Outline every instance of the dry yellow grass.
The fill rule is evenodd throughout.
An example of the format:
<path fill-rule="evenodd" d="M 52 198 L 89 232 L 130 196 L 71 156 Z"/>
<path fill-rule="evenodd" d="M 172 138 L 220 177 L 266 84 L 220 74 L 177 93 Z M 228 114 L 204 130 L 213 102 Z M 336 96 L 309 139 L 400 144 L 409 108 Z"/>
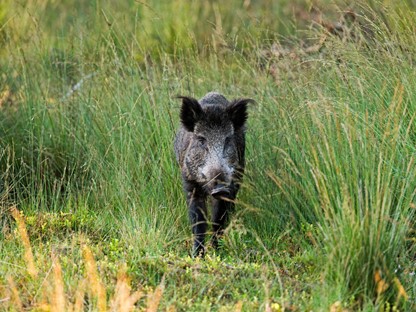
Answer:
<path fill-rule="evenodd" d="M 11 209 L 11 211 L 12 215 L 16 221 L 17 226 L 19 235 L 20 235 L 21 240 L 24 247 L 25 253 L 24 255 L 27 267 L 29 273 L 32 278 L 36 278 L 38 274 L 38 271 L 35 265 L 35 263 L 32 250 L 27 232 L 25 223 L 20 211 L 14 206 Z"/>
<path fill-rule="evenodd" d="M 90 292 L 92 297 L 95 297 L 97 300 L 97 305 L 98 311 L 102 312 L 106 312 L 106 294 L 104 286 L 101 281 L 97 270 L 97 266 L 94 258 L 90 249 L 86 245 L 83 250 L 84 259 L 86 267 L 87 277 Z"/>
<path fill-rule="evenodd" d="M 118 273 L 117 282 L 113 298 L 110 301 L 110 310 L 113 311 L 126 312 L 131 311 L 135 308 L 135 303 L 140 300 L 143 296 L 143 292 L 138 290 L 132 293 L 131 290 L 130 281 L 126 273 L 126 269 L 127 269 L 125 265 L 123 265 Z"/>
<path fill-rule="evenodd" d="M 147 307 L 146 311 L 149 312 L 156 312 L 161 300 L 163 294 L 164 288 L 164 278 L 163 276 L 162 281 L 158 287 L 157 286 L 153 293 L 148 295 L 147 302 Z"/>
<path fill-rule="evenodd" d="M 10 302 L 13 307 L 18 311 L 23 311 L 23 307 L 22 303 L 20 299 L 19 292 L 12 277 L 10 276 L 8 276 L 7 281 L 8 279 L 9 293 L 9 297 L 6 298 L 10 299 L 6 302 Z"/>
<path fill-rule="evenodd" d="M 117 276 L 115 288 L 111 284 L 105 285 L 99 272 L 92 251 L 87 245 L 83 245 L 83 260 L 85 267 L 85 276 L 70 289 L 65 284 L 63 277 L 63 270 L 58 255 L 52 254 L 51 264 L 44 272 L 36 267 L 29 238 L 24 219 L 17 208 L 13 207 L 11 211 L 16 222 L 21 243 L 24 249 L 24 258 L 27 270 L 31 278 L 21 278 L 18 287 L 13 278 L 8 275 L 6 297 L 1 308 L 14 311 L 23 311 L 34 308 L 38 311 L 71 312 L 79 312 L 84 311 L 85 296 L 87 295 L 94 311 L 101 311 L 127 312 L 144 309 L 137 305 L 140 299 L 147 295 L 145 310 L 149 312 L 157 311 L 163 295 L 164 285 L 164 278 L 159 286 L 146 294 L 141 290 L 132 291 L 130 284 L 130 279 L 127 274 L 127 266 L 122 264 Z M 39 289 L 32 287 L 38 278 L 43 280 Z M 175 312 L 175 308 L 171 306 L 168 310 Z M 30 292 L 35 290 L 35 294 Z"/>

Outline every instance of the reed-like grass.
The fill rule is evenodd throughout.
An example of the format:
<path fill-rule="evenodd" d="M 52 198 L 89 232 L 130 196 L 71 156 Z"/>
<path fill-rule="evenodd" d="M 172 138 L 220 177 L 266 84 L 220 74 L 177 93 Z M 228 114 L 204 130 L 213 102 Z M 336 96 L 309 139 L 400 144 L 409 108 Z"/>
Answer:
<path fill-rule="evenodd" d="M 16 7 L 6 1 L 0 7 L 1 56 L 0 99 L 0 272 L 0 307 L 9 310 L 35 309 L 56 311 L 107 310 L 265 310 L 364 311 L 414 308 L 416 292 L 414 276 L 414 238 L 416 173 L 415 152 L 416 77 L 415 72 L 415 14 L 412 2 L 361 2 L 347 7 L 341 3 L 328 7 L 326 1 L 308 2 L 233 1 L 227 3 L 172 1 L 124 2 L 116 6 L 110 2 L 81 3 L 44 1 L 28 1 Z M 178 123 L 178 94 L 200 97 L 214 89 L 230 97 L 250 97 L 258 101 L 249 111 L 246 176 L 237 203 L 237 211 L 223 239 L 221 252 L 209 251 L 206 260 L 189 258 L 190 228 L 172 143 Z M 296 27 L 311 26 L 296 33 Z"/>

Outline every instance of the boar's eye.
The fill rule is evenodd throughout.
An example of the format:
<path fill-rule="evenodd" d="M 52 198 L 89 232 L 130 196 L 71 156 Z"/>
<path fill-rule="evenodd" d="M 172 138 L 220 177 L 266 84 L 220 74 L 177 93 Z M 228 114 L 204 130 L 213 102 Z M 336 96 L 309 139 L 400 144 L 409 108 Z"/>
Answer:
<path fill-rule="evenodd" d="M 205 138 L 201 136 L 197 136 L 197 138 L 196 138 L 199 143 L 203 146 L 206 144 L 206 138 Z"/>
<path fill-rule="evenodd" d="M 232 143 L 232 141 L 233 137 L 231 136 L 227 137 L 226 137 L 224 145 L 226 146 L 224 147 L 226 147 Z"/>
<path fill-rule="evenodd" d="M 229 138 L 228 136 L 225 140 L 223 151 L 223 152 L 225 155 L 229 155 L 232 154 L 233 150 L 233 138 L 231 135 Z"/>

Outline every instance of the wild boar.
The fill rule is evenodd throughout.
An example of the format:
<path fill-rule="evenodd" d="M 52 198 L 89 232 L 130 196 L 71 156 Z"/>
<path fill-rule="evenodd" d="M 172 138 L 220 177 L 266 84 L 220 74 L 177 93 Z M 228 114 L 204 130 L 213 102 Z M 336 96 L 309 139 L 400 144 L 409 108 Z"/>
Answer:
<path fill-rule="evenodd" d="M 224 229 L 228 222 L 230 212 L 234 209 L 234 203 L 244 171 L 245 163 L 245 125 L 248 117 L 247 108 L 248 104 L 254 102 L 252 99 L 238 99 L 230 102 L 221 94 L 212 91 L 199 100 L 190 97 L 180 96 L 182 103 L 180 114 L 181 125 L 174 142 L 175 154 L 181 170 L 183 185 L 185 191 L 194 240 L 193 249 L 193 256 L 203 256 L 205 252 L 205 238 L 208 226 L 206 202 L 209 197 L 212 201 L 211 219 L 213 229 L 212 244 L 214 248 L 218 248 L 218 239 L 223 233 Z"/>

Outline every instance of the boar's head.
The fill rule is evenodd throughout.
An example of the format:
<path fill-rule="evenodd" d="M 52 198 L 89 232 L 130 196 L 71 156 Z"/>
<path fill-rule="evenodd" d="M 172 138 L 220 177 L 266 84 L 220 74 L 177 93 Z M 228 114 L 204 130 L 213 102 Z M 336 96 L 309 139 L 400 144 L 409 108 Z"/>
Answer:
<path fill-rule="evenodd" d="M 247 105 L 254 101 L 250 99 L 240 99 L 229 102 L 221 94 L 211 92 L 199 101 L 189 97 L 179 97 L 183 100 L 180 115 L 182 125 L 187 133 L 189 141 L 183 160 L 182 168 L 186 173 L 187 179 L 195 182 L 201 186 L 205 193 L 217 198 L 224 197 L 233 198 L 233 186 L 241 178 L 244 167 L 245 124 L 248 116 L 247 111 Z"/>

